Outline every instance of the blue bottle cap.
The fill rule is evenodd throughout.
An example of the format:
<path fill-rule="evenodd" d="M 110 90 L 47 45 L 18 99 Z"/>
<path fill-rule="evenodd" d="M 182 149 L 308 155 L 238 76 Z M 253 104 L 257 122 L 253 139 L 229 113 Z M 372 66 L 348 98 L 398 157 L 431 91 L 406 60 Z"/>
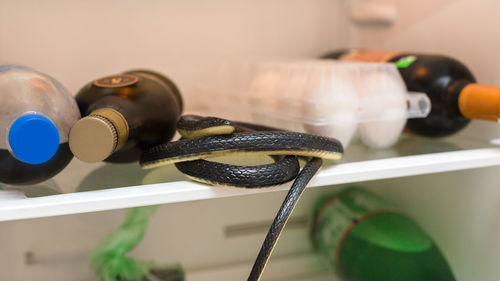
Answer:
<path fill-rule="evenodd" d="M 51 120 L 39 114 L 26 114 L 14 121 L 10 128 L 8 138 L 10 147 L 13 153 L 19 160 L 28 164 L 41 164 L 51 159 L 57 151 L 59 146 L 59 134 L 57 128 Z"/>

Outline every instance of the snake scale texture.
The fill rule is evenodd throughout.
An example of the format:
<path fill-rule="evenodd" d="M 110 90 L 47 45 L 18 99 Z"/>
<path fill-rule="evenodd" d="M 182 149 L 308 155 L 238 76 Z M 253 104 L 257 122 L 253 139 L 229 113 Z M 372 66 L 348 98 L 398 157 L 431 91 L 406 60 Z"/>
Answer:
<path fill-rule="evenodd" d="M 283 229 L 306 186 L 322 165 L 322 158 L 337 160 L 343 156 L 343 148 L 339 140 L 320 136 L 279 130 L 254 124 L 234 122 L 214 117 L 203 117 L 191 115 L 183 115 L 177 124 L 179 132 L 184 139 L 156 146 L 144 152 L 141 158 L 140 163 L 143 168 L 152 168 L 163 165 L 174 164 L 182 172 L 194 180 L 210 184 L 249 188 L 261 188 L 279 185 L 295 179 L 267 234 L 247 281 L 259 281 L 262 274 Z M 204 159 L 228 155 L 239 155 L 243 157 L 248 154 L 267 155 L 273 158 L 275 162 L 271 164 L 252 166 L 241 166 L 209 161 Z M 299 157 L 307 160 L 304 166 L 300 171 Z"/>

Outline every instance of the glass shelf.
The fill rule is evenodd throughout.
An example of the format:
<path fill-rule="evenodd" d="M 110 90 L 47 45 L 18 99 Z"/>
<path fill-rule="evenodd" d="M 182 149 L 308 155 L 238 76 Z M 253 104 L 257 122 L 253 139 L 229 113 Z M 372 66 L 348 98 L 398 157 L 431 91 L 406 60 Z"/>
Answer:
<path fill-rule="evenodd" d="M 3 186 L 4 190 L 0 191 L 0 221 L 52 216 L 116 209 L 140 206 L 181 202 L 286 190 L 290 187 L 291 183 L 264 189 L 245 189 L 203 185 L 189 180 L 172 165 L 149 170 L 142 170 L 137 163 L 127 164 L 87 164 L 74 159 L 68 167 L 53 179 L 39 185 L 18 187 L 12 186 Z M 496 141 L 484 140 L 461 136 L 443 139 L 429 139 L 403 135 L 394 147 L 387 149 L 372 149 L 355 142 L 346 149 L 344 158 L 340 162 L 326 161 L 320 172 L 313 178 L 308 187 L 314 187 L 434 173 L 468 169 L 500 165 L 500 147 L 495 145 Z M 255 164 L 260 159 L 246 159 L 244 164 Z"/>

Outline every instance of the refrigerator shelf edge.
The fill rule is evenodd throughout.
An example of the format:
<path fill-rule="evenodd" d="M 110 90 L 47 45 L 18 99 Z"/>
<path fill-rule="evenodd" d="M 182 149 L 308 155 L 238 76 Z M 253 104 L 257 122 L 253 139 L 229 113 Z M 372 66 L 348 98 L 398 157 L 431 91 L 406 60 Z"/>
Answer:
<path fill-rule="evenodd" d="M 76 192 L 29 198 L 24 196 L 21 191 L 9 190 L 0 191 L 0 221 L 4 221 L 45 217 L 100 211 L 158 204 L 166 204 L 246 195 L 267 192 L 273 192 L 286 190 L 290 187 L 291 183 L 275 187 L 259 189 L 244 189 L 219 186 L 210 186 L 185 180 L 149 184 L 142 184 L 96 190 Z M 308 186 L 309 188 L 366 181 L 428 174 L 478 168 L 500 165 L 500 148 L 494 147 L 443 152 L 360 161 L 353 159 L 348 159 L 343 163 L 326 162 L 323 168 L 312 180 Z M 78 177 L 64 172 L 61 176 L 64 180 L 59 179 L 60 182 L 77 181 Z M 356 154 L 349 147 L 350 154 L 356 159 Z M 175 178 L 182 179 L 182 175 L 178 174 Z M 361 149 L 359 154 L 365 154 Z M 179 173 L 173 168 L 174 173 Z"/>

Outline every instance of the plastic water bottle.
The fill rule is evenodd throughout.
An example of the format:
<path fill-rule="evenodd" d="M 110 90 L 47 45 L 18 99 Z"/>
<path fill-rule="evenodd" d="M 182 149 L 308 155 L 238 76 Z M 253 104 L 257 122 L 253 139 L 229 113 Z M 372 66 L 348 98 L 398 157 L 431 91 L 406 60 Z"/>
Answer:
<path fill-rule="evenodd" d="M 71 126 L 81 117 L 75 101 L 71 95 L 58 81 L 47 75 L 36 71 L 27 67 L 15 65 L 5 65 L 0 67 L 0 183 L 13 184 L 32 184 L 44 181 L 52 177 L 62 170 L 71 160 L 73 156 L 69 150 L 68 137 Z"/>

